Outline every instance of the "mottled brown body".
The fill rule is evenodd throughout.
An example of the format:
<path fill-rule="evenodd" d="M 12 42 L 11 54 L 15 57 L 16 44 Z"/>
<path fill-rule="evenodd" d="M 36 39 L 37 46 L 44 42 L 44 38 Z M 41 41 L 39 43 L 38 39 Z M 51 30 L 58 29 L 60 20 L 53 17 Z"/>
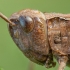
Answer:
<path fill-rule="evenodd" d="M 69 52 L 70 48 L 70 21 L 68 20 L 62 19 L 58 17 L 54 17 L 56 18 L 53 18 L 48 21 L 47 20 L 48 26 L 48 33 L 50 45 L 52 49 L 52 51 L 53 49 L 55 53 L 56 52 L 60 55 L 66 55 L 70 54 L 70 50 Z"/>
<path fill-rule="evenodd" d="M 58 70 L 64 70 L 64 67 L 67 63 L 67 66 L 70 66 L 70 15 L 67 14 L 67 15 L 52 13 L 54 14 L 46 13 L 45 14 L 45 15 L 47 19 L 47 22 L 46 20 L 48 27 L 48 38 L 50 46 L 52 50 L 53 55 L 54 55 L 57 60 L 59 64 L 60 65 Z M 63 63 L 64 61 L 65 65 Z"/>
<path fill-rule="evenodd" d="M 39 64 L 44 65 L 48 68 L 53 67 L 55 66 L 55 62 L 53 60 L 53 55 L 56 58 L 60 66 L 59 66 L 58 70 L 64 70 L 64 67 L 67 65 L 65 64 L 70 65 L 70 14 L 67 14 L 67 15 L 56 13 L 58 14 L 54 13 L 43 13 L 39 11 L 35 10 L 25 9 L 27 10 L 23 10 L 19 12 L 12 14 L 10 18 L 9 18 L 11 22 L 12 22 L 16 25 L 14 26 L 9 25 L 9 31 L 11 36 L 16 44 L 19 48 L 24 54 L 24 55 L 32 61 Z"/>

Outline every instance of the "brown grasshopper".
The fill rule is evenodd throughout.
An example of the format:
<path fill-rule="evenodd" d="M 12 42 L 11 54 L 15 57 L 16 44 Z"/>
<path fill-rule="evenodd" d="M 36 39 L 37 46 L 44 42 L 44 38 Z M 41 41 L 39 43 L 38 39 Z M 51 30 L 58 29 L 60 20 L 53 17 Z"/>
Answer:
<path fill-rule="evenodd" d="M 41 65 L 45 65 L 47 67 L 45 68 L 50 68 L 55 66 L 57 64 L 53 61 L 53 57 L 55 57 L 59 64 L 59 66 L 58 70 L 64 70 L 64 68 L 67 64 L 67 66 L 70 65 L 70 14 L 66 14 L 54 13 L 43 13 L 37 10 L 33 10 L 28 9 L 24 10 L 23 10 L 15 13 L 11 15 L 11 17 L 9 19 L 1 13 L 0 12 L 0 17 L 6 21 L 7 23 L 8 21 L 8 28 L 11 36 L 13 40 L 18 47 L 23 53 L 24 55 L 32 61 L 36 63 Z"/>

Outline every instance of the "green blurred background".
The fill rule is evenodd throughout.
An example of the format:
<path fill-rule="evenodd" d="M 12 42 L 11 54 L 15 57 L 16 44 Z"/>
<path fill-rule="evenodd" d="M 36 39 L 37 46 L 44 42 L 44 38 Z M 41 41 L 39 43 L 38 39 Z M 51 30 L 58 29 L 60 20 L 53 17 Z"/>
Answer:
<path fill-rule="evenodd" d="M 29 64 L 30 62 L 22 53 L 17 47 L 13 41 L 12 40 L 9 34 L 7 24 L 5 21 L 0 18 L 0 68 L 1 68 L 0 70 L 29 70 L 29 66 L 31 64 Z M 1 12 L 7 16 L 8 17 L 10 17 L 11 14 L 20 10 L 29 8 L 31 9 L 35 9 L 39 10 L 43 12 L 50 12 L 65 13 L 70 13 L 70 0 L 0 0 L 0 12 Z M 34 64 L 34 70 L 57 70 L 58 66 L 58 63 L 57 66 L 55 68 L 47 69 L 43 66 L 38 65 Z M 67 68 L 66 66 L 65 70 L 69 70 L 68 66 Z"/>

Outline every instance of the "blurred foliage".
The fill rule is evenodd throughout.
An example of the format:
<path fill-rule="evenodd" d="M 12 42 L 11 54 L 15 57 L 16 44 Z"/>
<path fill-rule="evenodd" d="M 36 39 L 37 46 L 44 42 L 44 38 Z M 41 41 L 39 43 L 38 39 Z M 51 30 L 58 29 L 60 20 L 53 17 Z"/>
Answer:
<path fill-rule="evenodd" d="M 2 68 L 0 68 L 0 70 L 5 70 Z"/>
<path fill-rule="evenodd" d="M 22 53 L 17 47 L 11 38 L 8 31 L 7 23 L 3 20 L 0 18 L 0 67 L 2 67 L 0 70 L 28 70 L 29 65 L 29 61 Z M 0 0 L 0 12 L 1 12 L 7 16 L 8 17 L 13 13 L 23 9 L 28 9 L 26 8 L 41 10 L 39 11 L 46 12 L 50 12 L 65 13 L 70 13 L 70 8 L 69 10 L 70 6 L 70 0 Z M 58 66 L 55 67 L 50 69 L 47 69 L 43 66 L 38 65 L 34 64 L 35 65 L 34 70 L 57 70 L 57 68 Z M 67 68 L 66 66 L 66 70 L 69 70 L 68 66 Z"/>

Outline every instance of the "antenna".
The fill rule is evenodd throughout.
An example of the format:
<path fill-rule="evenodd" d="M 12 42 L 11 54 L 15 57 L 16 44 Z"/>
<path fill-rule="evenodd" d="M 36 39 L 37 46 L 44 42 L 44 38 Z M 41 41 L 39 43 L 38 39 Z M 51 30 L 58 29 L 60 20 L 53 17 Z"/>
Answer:
<path fill-rule="evenodd" d="M 0 17 L 5 20 L 5 21 L 9 23 L 10 24 L 8 25 L 15 26 L 15 23 L 11 22 L 7 17 L 0 12 Z"/>

